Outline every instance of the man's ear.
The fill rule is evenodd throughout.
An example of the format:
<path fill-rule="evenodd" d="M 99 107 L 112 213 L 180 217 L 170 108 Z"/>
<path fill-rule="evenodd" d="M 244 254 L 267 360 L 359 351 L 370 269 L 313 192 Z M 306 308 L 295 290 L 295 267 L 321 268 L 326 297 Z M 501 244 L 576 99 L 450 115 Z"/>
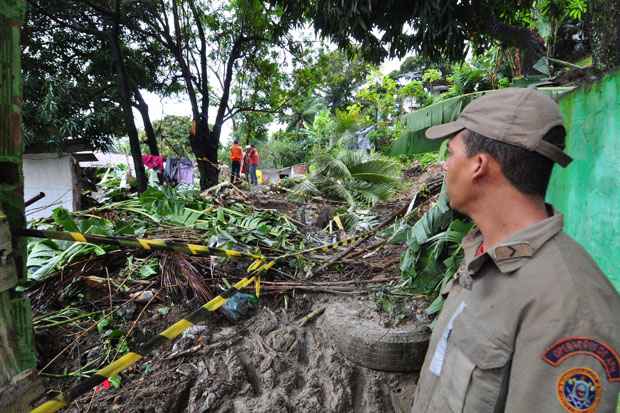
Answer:
<path fill-rule="evenodd" d="M 479 153 L 473 156 L 472 165 L 472 176 L 474 180 L 479 179 L 485 176 L 490 172 L 489 169 L 491 166 L 491 160 L 488 154 L 483 153 Z"/>

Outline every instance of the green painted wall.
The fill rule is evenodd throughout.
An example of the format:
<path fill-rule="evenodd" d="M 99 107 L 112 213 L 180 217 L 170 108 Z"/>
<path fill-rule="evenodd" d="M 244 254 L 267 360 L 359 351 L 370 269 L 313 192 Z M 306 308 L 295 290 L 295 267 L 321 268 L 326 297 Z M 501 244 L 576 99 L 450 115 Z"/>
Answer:
<path fill-rule="evenodd" d="M 567 141 L 567 151 L 574 159 L 567 169 L 555 166 L 547 198 L 554 206 L 565 215 L 565 230 L 583 246 L 592 256 L 620 293 L 620 70 L 591 85 L 581 87 L 561 97 L 559 102 L 568 132 Z"/>

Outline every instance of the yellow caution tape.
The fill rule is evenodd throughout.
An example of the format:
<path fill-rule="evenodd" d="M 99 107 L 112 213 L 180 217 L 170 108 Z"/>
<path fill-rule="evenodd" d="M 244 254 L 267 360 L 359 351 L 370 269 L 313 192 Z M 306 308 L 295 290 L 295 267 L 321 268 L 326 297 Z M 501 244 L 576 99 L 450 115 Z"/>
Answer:
<path fill-rule="evenodd" d="M 129 352 L 95 373 L 97 375 L 108 378 L 118 374 L 143 358 L 143 355 L 133 352 Z M 171 341 L 180 335 L 194 323 L 186 319 L 181 319 L 160 333 L 159 335 Z M 67 406 L 67 402 L 63 400 L 62 395 L 57 398 L 44 403 L 32 410 L 31 413 L 53 413 Z M 257 298 L 260 293 L 260 278 L 257 274 L 240 280 L 233 285 L 234 289 L 239 291 L 254 282 Z M 219 295 L 202 306 L 203 309 L 211 312 L 216 310 L 226 303 L 227 297 Z M 258 268 L 255 272 L 260 273 L 274 266 L 275 260 L 264 264 L 262 260 L 258 260 L 253 263 Z"/>
<path fill-rule="evenodd" d="M 338 228 L 342 231 L 344 231 L 344 227 L 340 218 L 339 215 L 335 215 L 337 216 L 334 216 L 333 221 L 337 224 Z"/>
<path fill-rule="evenodd" d="M 203 253 L 209 253 L 209 247 L 201 245 L 193 244 L 186 244 L 191 253 L 195 255 L 202 252 Z"/>
<path fill-rule="evenodd" d="M 78 242 L 82 242 L 86 243 L 87 241 L 83 234 L 82 234 L 78 232 L 70 232 L 71 237 L 76 241 Z"/>
<path fill-rule="evenodd" d="M 172 340 L 182 333 L 185 330 L 193 325 L 191 322 L 185 319 L 182 319 L 177 322 L 159 334 L 171 340 Z"/>
<path fill-rule="evenodd" d="M 31 413 L 53 413 L 67 406 L 67 405 L 63 400 L 52 399 L 31 410 Z"/>
<path fill-rule="evenodd" d="M 136 352 L 130 352 L 125 354 L 118 359 L 114 361 L 107 366 L 97 371 L 96 374 L 106 377 L 111 377 L 119 373 L 134 364 L 138 361 L 144 357 Z"/>

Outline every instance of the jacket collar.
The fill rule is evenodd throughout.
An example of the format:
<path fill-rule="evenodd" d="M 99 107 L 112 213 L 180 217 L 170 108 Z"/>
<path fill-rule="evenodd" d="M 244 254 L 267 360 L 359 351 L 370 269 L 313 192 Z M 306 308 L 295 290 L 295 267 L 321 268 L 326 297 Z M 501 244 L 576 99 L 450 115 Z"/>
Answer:
<path fill-rule="evenodd" d="M 553 215 L 526 228 L 514 234 L 506 240 L 488 250 L 480 256 L 475 255 L 483 241 L 482 235 L 477 228 L 473 230 L 464 238 L 462 243 L 465 255 L 465 266 L 469 275 L 476 273 L 488 259 L 492 259 L 499 270 L 503 273 L 512 273 L 528 262 L 545 243 L 563 229 L 563 215 L 553 210 Z"/>

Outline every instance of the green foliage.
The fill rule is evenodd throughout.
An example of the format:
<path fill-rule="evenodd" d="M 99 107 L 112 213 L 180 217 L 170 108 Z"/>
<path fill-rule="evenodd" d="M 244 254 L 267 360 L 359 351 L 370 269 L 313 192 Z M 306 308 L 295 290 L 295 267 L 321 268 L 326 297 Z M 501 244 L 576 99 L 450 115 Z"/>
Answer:
<path fill-rule="evenodd" d="M 192 125 L 191 118 L 186 116 L 166 115 L 163 119 L 152 121 L 152 125 L 155 132 L 158 143 L 160 154 L 165 156 L 180 157 L 189 157 L 192 153 L 189 143 L 188 135 Z M 146 138 L 144 131 L 140 131 L 140 138 L 143 142 Z"/>
<path fill-rule="evenodd" d="M 253 112 L 245 112 L 239 115 L 240 119 L 234 132 L 233 137 L 238 140 L 242 144 L 256 144 L 267 141 L 268 137 L 268 132 L 267 125 L 273 120 L 273 116 L 269 114 Z"/>
<path fill-rule="evenodd" d="M 292 115 L 286 117 L 286 122 L 293 125 L 298 124 L 303 120 L 308 123 L 312 123 L 312 116 L 317 113 L 323 108 L 328 109 L 333 113 L 337 110 L 343 110 L 354 103 L 355 91 L 364 83 L 371 67 L 356 53 L 348 55 L 340 51 L 326 51 L 322 49 L 315 49 L 308 47 L 301 54 L 300 59 L 303 63 L 300 67 L 296 67 L 293 71 L 288 92 L 288 107 L 293 111 Z"/>
<path fill-rule="evenodd" d="M 114 140 L 127 134 L 126 125 L 123 121 L 117 75 L 105 29 L 110 25 L 97 10 L 107 7 L 101 3 L 99 8 L 92 8 L 85 2 L 66 0 L 51 2 L 40 0 L 29 1 L 22 47 L 22 60 L 24 95 L 23 115 L 24 121 L 24 138 L 26 145 L 47 144 L 54 150 L 61 150 L 64 144 L 79 141 L 100 149 L 109 149 Z M 176 81 L 170 78 L 170 70 L 165 67 L 168 57 L 164 50 L 146 38 L 128 30 L 120 30 L 120 45 L 131 84 L 138 88 L 164 94 L 178 90 Z M 143 7 L 133 2 L 121 2 L 122 14 L 129 22 L 143 13 Z"/>
<path fill-rule="evenodd" d="M 441 96 L 444 98 L 452 97 L 483 90 L 487 90 L 492 88 L 488 78 L 486 75 L 487 73 L 483 68 L 473 64 L 465 63 L 459 65 L 455 65 L 452 70 L 452 74 L 448 78 L 451 84 L 449 92 Z"/>
<path fill-rule="evenodd" d="M 440 155 L 439 152 L 425 152 L 427 153 L 415 154 L 413 157 L 413 159 L 417 160 L 422 168 L 427 168 L 427 167 L 438 163 L 440 159 Z"/>
<path fill-rule="evenodd" d="M 203 234 L 203 239 L 199 241 L 215 247 L 222 247 L 252 251 L 257 247 L 273 250 L 294 250 L 303 248 L 302 235 L 285 216 L 274 211 L 258 211 L 240 202 L 224 208 L 202 198 L 197 191 L 183 191 L 168 187 L 159 188 L 151 187 L 141 195 L 115 202 L 109 202 L 86 214 L 72 213 L 62 209 L 55 209 L 52 224 L 46 224 L 46 228 L 54 230 L 73 231 L 94 235 L 140 237 L 163 228 L 189 230 L 193 229 Z M 111 246 L 48 240 L 30 239 L 28 245 L 27 267 L 30 281 L 40 281 L 79 259 L 91 255 L 103 255 L 115 247 Z M 149 278 L 159 273 L 158 260 L 154 258 L 132 259 L 128 264 L 126 276 L 137 278 Z M 107 216 L 114 215 L 114 220 L 96 216 L 94 212 Z M 365 177 L 371 182 L 374 177 Z"/>
<path fill-rule="evenodd" d="M 350 105 L 343 110 L 337 109 L 335 111 L 336 133 L 341 134 L 348 131 L 352 131 L 357 129 L 362 124 L 361 107 L 360 103 L 355 103 Z"/>
<path fill-rule="evenodd" d="M 159 261 L 158 257 L 151 256 L 144 258 L 137 258 L 131 254 L 127 259 L 127 263 L 120 273 L 120 276 L 124 278 L 143 279 L 147 279 L 159 274 Z"/>
<path fill-rule="evenodd" d="M 455 219 L 449 207 L 446 193 L 444 188 L 436 204 L 417 221 L 413 225 L 403 224 L 392 237 L 392 242 L 404 242 L 408 247 L 401 256 L 401 262 L 400 267 L 402 276 L 409 282 L 409 288 L 415 292 L 427 294 L 436 294 L 441 287 L 454 275 L 463 258 L 461 241 L 471 228 L 472 224 L 459 218 Z M 430 312 L 436 311 L 441 302 L 432 305 Z"/>
<path fill-rule="evenodd" d="M 304 124 L 304 128 L 301 132 L 305 134 L 309 144 L 318 148 L 327 148 L 335 144 L 337 136 L 336 133 L 337 125 L 334 119 L 328 110 L 322 110 L 316 114 L 311 125 Z"/>
<path fill-rule="evenodd" d="M 532 10 L 532 17 L 530 20 L 529 25 L 536 28 L 547 44 L 547 56 L 554 57 L 556 53 L 556 44 L 558 40 L 558 34 L 561 26 L 569 20 L 578 21 L 582 20 L 588 8 L 588 4 L 586 0 L 537 0 Z"/>
<path fill-rule="evenodd" d="M 374 72 L 368 82 L 357 94 L 356 98 L 365 110 L 365 117 L 368 122 L 377 122 L 382 120 L 387 121 L 391 120 L 394 116 L 399 114 L 399 108 L 397 98 L 398 85 L 395 80 L 388 76 L 383 76 L 378 72 Z"/>
<path fill-rule="evenodd" d="M 262 155 L 264 164 L 277 168 L 281 168 L 301 163 L 305 163 L 309 160 L 310 152 L 310 141 L 305 137 L 295 133 L 280 132 L 274 134 L 267 145 L 264 145 L 264 148 L 259 148 Z"/>
<path fill-rule="evenodd" d="M 442 78 L 442 74 L 439 70 L 432 68 L 430 68 L 425 71 L 422 77 L 422 82 L 429 84 L 431 84 L 441 79 Z"/>
<path fill-rule="evenodd" d="M 501 18 L 503 23 L 511 23 L 510 16 L 529 9 L 533 1 L 512 1 L 456 2 L 442 3 L 431 0 L 412 1 L 406 2 L 391 0 L 370 0 L 366 2 L 360 2 L 356 0 L 277 0 L 276 4 L 284 6 L 291 19 L 300 23 L 311 22 L 316 30 L 336 43 L 340 49 L 359 47 L 369 59 L 379 62 L 390 56 L 404 57 L 409 51 L 436 61 L 449 61 L 464 60 L 471 45 L 482 47 L 487 46 L 492 36 L 502 36 L 493 23 Z"/>
<path fill-rule="evenodd" d="M 121 377 L 118 375 L 114 375 L 110 377 L 109 376 L 108 380 L 112 386 L 112 387 L 116 389 L 120 388 L 122 381 Z"/>
<path fill-rule="evenodd" d="M 60 76 L 55 79 L 47 81 L 39 77 L 46 75 L 29 68 L 30 63 L 29 59 L 25 59 L 29 64 L 25 67 L 24 80 L 24 93 L 26 97 L 23 108 L 24 124 L 24 139 L 26 147 L 38 144 L 47 144 L 51 151 L 62 151 L 63 145 L 76 138 L 83 138 L 93 147 L 105 150 L 109 148 L 113 139 L 123 134 L 122 124 L 111 120 L 121 116 L 117 105 L 110 101 L 98 98 L 92 94 L 90 89 L 96 86 L 83 80 L 84 84 L 76 84 L 74 80 Z"/>
<path fill-rule="evenodd" d="M 40 281 L 44 279 L 54 272 L 62 269 L 79 258 L 90 255 L 102 255 L 106 253 L 105 248 L 93 244 L 81 243 L 58 242 L 50 240 L 39 240 L 28 243 L 27 251 L 28 256 L 27 263 L 28 273 L 28 278 L 35 281 Z"/>
<path fill-rule="evenodd" d="M 128 171 L 127 165 L 120 165 L 114 168 L 108 168 L 99 174 L 99 179 L 98 186 L 104 193 L 103 201 L 114 201 L 126 197 L 128 186 L 124 189 L 121 185 L 123 179 L 127 179 Z"/>

